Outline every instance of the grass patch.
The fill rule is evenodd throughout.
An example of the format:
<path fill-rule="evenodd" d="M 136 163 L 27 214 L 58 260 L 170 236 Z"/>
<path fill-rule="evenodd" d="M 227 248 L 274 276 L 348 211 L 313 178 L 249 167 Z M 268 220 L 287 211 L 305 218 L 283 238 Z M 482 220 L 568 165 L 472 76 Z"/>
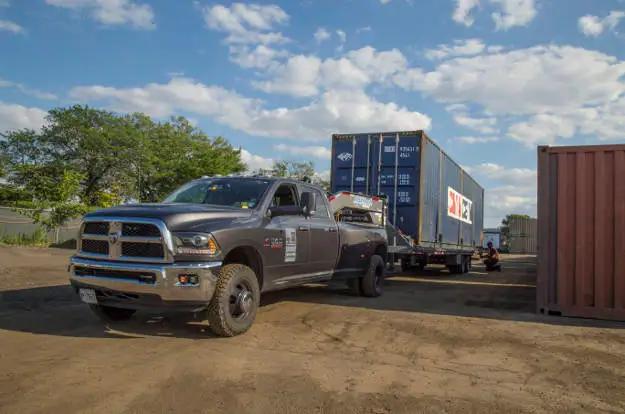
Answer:
<path fill-rule="evenodd" d="M 48 240 L 46 232 L 40 228 L 30 235 L 26 234 L 12 234 L 4 235 L 0 236 L 0 244 L 6 245 L 17 246 L 43 247 L 47 247 L 50 244 Z"/>

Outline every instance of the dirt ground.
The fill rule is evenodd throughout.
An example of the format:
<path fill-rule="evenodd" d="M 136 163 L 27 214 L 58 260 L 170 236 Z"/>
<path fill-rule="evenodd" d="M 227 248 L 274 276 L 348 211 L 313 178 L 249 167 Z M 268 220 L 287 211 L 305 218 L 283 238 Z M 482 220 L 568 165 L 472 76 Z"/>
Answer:
<path fill-rule="evenodd" d="M 534 257 L 504 257 L 504 272 L 486 274 L 476 261 L 472 273 L 458 277 L 439 270 L 400 275 L 387 280 L 383 297 L 372 299 L 350 296 L 341 285 L 305 287 L 266 295 L 254 327 L 244 336 L 227 339 L 210 336 L 204 321 L 176 316 L 140 315 L 107 331 L 67 285 L 68 250 L 0 248 L 0 413 L 378 413 L 511 413 L 534 412 L 557 413 L 625 413 L 625 324 L 534 315 Z"/>

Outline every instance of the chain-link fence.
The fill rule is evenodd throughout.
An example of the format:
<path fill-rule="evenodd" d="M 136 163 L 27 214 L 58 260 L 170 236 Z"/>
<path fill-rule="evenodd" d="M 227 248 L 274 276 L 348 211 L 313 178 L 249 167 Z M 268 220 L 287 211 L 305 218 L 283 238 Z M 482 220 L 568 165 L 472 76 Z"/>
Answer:
<path fill-rule="evenodd" d="M 7 236 L 17 236 L 21 235 L 30 236 L 43 229 L 43 227 L 34 223 L 29 217 L 22 215 L 5 206 L 0 206 L 0 238 Z M 80 219 L 75 219 L 60 227 L 55 230 L 46 233 L 47 238 L 50 243 L 59 245 L 71 243 L 76 240 Z"/>

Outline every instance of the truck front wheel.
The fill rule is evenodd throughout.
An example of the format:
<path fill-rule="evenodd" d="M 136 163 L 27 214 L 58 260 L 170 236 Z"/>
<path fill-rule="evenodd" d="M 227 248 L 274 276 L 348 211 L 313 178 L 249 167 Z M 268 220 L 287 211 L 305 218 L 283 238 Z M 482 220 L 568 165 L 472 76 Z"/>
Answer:
<path fill-rule="evenodd" d="M 208 307 L 207 318 L 211 329 L 217 336 L 230 337 L 235 336 L 246 332 L 254 322 L 260 302 L 260 290 L 257 278 L 252 269 L 242 264 L 228 264 L 221 269 L 213 296 Z"/>
<path fill-rule="evenodd" d="M 365 275 L 361 280 L 361 286 L 360 286 L 362 295 L 368 297 L 377 297 L 381 295 L 382 291 L 382 286 L 385 275 L 385 266 L 384 259 L 378 255 L 372 255 L 369 266 Z"/>

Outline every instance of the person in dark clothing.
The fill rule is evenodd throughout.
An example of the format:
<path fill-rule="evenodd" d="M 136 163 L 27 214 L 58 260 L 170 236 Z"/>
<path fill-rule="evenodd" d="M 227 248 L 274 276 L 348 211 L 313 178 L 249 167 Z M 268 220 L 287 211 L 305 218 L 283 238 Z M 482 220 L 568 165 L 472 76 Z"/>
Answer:
<path fill-rule="evenodd" d="M 487 270 L 500 269 L 499 260 L 499 254 L 496 248 L 494 248 L 492 242 L 488 242 L 487 244 L 488 250 L 487 257 L 484 261 Z"/>

